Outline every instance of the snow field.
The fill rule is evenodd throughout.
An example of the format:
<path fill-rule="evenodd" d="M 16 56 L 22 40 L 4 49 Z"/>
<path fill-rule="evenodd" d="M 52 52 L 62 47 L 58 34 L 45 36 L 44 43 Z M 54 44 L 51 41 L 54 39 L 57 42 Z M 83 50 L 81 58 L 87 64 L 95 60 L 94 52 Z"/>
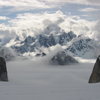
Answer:
<path fill-rule="evenodd" d="M 39 62 L 23 60 L 24 61 L 12 61 L 7 63 L 8 74 L 9 78 L 9 82 L 0 82 L 0 100 L 100 100 L 100 85 L 99 83 L 95 84 L 88 84 L 88 81 L 93 68 L 94 63 L 82 63 L 74 65 L 64 66 L 52 66 L 48 64 L 43 62 L 43 63 L 39 61 Z"/>

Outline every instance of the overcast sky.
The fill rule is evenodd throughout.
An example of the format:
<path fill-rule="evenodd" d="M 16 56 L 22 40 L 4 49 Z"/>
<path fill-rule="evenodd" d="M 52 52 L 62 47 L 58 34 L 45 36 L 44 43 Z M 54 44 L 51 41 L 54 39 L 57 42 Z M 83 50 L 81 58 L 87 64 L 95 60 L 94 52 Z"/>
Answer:
<path fill-rule="evenodd" d="M 93 14 L 98 14 L 100 11 L 100 0 L 0 0 L 0 16 L 12 17 L 11 18 L 18 16 L 17 15 L 17 14 L 26 13 L 26 12 L 33 13 L 49 12 L 50 12 L 50 13 L 58 11 L 56 10 L 60 10 L 64 13 L 66 14 L 77 15 L 81 16 L 86 17 L 89 19 L 94 19 L 90 17 L 89 18 L 86 16 L 89 16 Z M 6 18 L 0 18 L 0 19 L 4 19 L 3 20 Z"/>
<path fill-rule="evenodd" d="M 87 30 L 87 33 L 91 31 L 93 30 L 91 30 L 94 24 L 95 27 L 96 21 L 99 26 L 100 8 L 100 0 L 0 0 L 0 37 L 4 37 L 8 34 L 14 34 L 16 33 L 21 34 L 21 32 L 19 32 L 19 30 L 32 28 L 32 32 L 31 30 L 30 33 L 31 35 L 31 32 L 37 33 L 40 32 L 41 29 L 43 29 L 43 25 L 44 20 L 49 20 L 55 22 L 60 19 L 64 20 L 63 21 L 63 23 L 61 26 L 66 29 L 68 28 L 68 27 L 69 21 L 75 24 L 73 27 L 74 31 L 75 29 L 77 33 L 80 31 L 80 33 L 84 26 L 86 30 L 84 32 L 86 33 Z M 26 30 L 26 33 L 29 34 L 29 31 Z M 36 28 L 38 25 L 38 29 Z M 78 27 L 80 30 L 77 29 Z M 34 25 L 35 23 L 35 27 Z M 86 25 L 87 23 L 88 25 Z M 88 26 L 88 29 L 87 27 Z"/>

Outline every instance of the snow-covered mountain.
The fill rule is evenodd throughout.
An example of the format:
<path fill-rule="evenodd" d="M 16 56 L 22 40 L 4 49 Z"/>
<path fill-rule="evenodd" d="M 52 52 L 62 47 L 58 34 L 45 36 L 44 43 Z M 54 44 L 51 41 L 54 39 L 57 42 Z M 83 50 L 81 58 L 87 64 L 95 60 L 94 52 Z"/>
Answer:
<path fill-rule="evenodd" d="M 70 41 L 75 38 L 76 38 L 76 35 L 72 32 L 67 32 L 69 33 L 61 32 L 63 33 L 56 34 L 52 35 L 54 34 L 40 34 L 35 37 L 29 36 L 27 37 L 23 40 L 22 41 L 17 39 L 16 38 L 10 41 L 6 46 L 8 47 L 9 46 L 16 50 L 18 52 L 23 53 L 30 52 L 34 52 L 40 48 L 43 47 L 47 48 L 53 46 L 57 45 L 58 44 L 63 45 L 61 46 L 65 45 Z"/>
<path fill-rule="evenodd" d="M 98 43 L 94 40 L 89 37 L 83 35 L 77 36 L 74 32 L 70 31 L 71 32 L 66 32 L 59 27 L 60 26 L 54 25 L 48 25 L 42 32 L 42 33 L 35 36 L 28 36 L 21 40 L 19 36 L 15 37 L 17 38 L 12 39 L 4 46 L 9 47 L 10 47 L 14 49 L 17 53 L 23 55 L 28 53 L 30 56 L 32 52 L 33 53 L 35 54 L 33 55 L 40 55 L 44 53 L 46 53 L 40 48 L 44 48 L 49 49 L 50 47 L 58 45 L 58 44 L 62 46 L 63 49 L 63 46 L 66 52 L 71 52 L 72 54 L 72 55 L 80 57 L 89 58 L 94 58 L 98 56 L 99 54 L 100 48 L 100 44 Z"/>
<path fill-rule="evenodd" d="M 84 37 L 77 37 L 77 39 L 75 39 L 72 43 L 71 41 L 71 45 L 67 47 L 69 48 L 66 49 L 66 51 L 70 51 L 71 52 L 76 56 L 77 56 L 85 58 L 94 58 L 98 56 L 99 54 L 100 46 L 97 41 L 94 40 L 89 38 L 90 37 L 86 37 L 82 36 Z"/>

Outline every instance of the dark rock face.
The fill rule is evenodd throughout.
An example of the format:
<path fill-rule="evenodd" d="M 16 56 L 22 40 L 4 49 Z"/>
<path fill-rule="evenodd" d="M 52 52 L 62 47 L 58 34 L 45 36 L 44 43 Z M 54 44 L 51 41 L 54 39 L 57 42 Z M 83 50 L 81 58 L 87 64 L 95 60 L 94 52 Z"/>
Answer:
<path fill-rule="evenodd" d="M 41 53 L 36 54 L 36 57 L 45 56 L 47 55 L 43 52 Z"/>
<path fill-rule="evenodd" d="M 49 36 L 42 34 L 40 36 L 39 34 L 38 44 L 39 42 L 40 46 L 49 47 L 57 44 L 56 43 L 54 36 L 52 34 Z"/>
<path fill-rule="evenodd" d="M 78 63 L 78 61 L 77 61 L 73 58 L 70 56 L 65 54 L 67 53 L 64 52 L 61 52 L 57 53 L 51 60 L 52 65 L 53 64 L 62 65 L 67 65 L 75 63 Z"/>
<path fill-rule="evenodd" d="M 2 57 L 0 57 L 0 81 L 8 81 L 7 71 L 5 59 Z"/>
<path fill-rule="evenodd" d="M 76 55 L 80 56 L 80 54 L 82 55 L 86 54 L 84 53 L 91 49 L 93 49 L 93 48 L 90 44 L 91 41 L 92 43 L 92 40 L 88 38 L 84 39 L 85 38 L 81 39 L 80 39 L 76 41 L 70 46 L 66 49 L 68 50 Z M 83 51 L 83 52 L 82 53 L 82 51 Z"/>
<path fill-rule="evenodd" d="M 17 40 L 18 44 L 20 43 L 20 45 L 15 44 L 17 45 L 10 46 L 14 49 L 15 49 L 15 51 L 22 54 L 28 52 L 36 52 L 34 51 L 41 47 L 45 47 L 46 48 L 57 45 L 58 44 L 62 45 L 66 45 L 66 43 L 67 43 L 73 39 L 76 38 L 76 35 L 71 31 L 67 33 L 63 31 L 60 32 L 60 29 L 58 33 L 53 26 L 50 30 L 50 32 L 48 31 L 43 34 L 40 34 L 35 37 L 29 36 L 25 38 L 25 40 L 20 41 L 20 39 L 18 43 L 18 38 Z M 52 32 L 56 34 L 52 34 L 51 35 L 51 31 L 54 31 Z M 49 30 L 49 28 L 46 29 Z M 58 27 L 57 29 L 59 29 Z"/>
<path fill-rule="evenodd" d="M 72 40 L 72 39 L 76 37 L 76 35 L 71 31 L 67 33 L 65 33 L 65 32 L 59 36 L 59 44 L 63 45 L 63 44 L 68 42 Z"/>
<path fill-rule="evenodd" d="M 91 75 L 89 81 L 89 83 L 96 83 L 100 82 L 100 55 L 97 59 L 96 63 L 95 64 Z"/>

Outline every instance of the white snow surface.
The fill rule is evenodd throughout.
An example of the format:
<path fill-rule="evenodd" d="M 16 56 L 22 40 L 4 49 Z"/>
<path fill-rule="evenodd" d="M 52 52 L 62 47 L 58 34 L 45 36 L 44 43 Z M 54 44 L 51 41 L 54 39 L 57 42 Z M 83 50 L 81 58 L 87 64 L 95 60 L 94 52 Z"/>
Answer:
<path fill-rule="evenodd" d="M 15 60 L 17 61 L 13 61 L 7 62 L 7 66 L 8 72 L 9 82 L 0 82 L 0 100 L 100 100 L 100 83 L 94 84 L 89 84 L 88 81 L 94 65 L 94 62 L 85 62 L 74 65 L 57 66 L 55 65 L 53 66 L 49 64 L 45 61 L 45 62 L 42 60 L 33 61 L 25 60 Z"/>

